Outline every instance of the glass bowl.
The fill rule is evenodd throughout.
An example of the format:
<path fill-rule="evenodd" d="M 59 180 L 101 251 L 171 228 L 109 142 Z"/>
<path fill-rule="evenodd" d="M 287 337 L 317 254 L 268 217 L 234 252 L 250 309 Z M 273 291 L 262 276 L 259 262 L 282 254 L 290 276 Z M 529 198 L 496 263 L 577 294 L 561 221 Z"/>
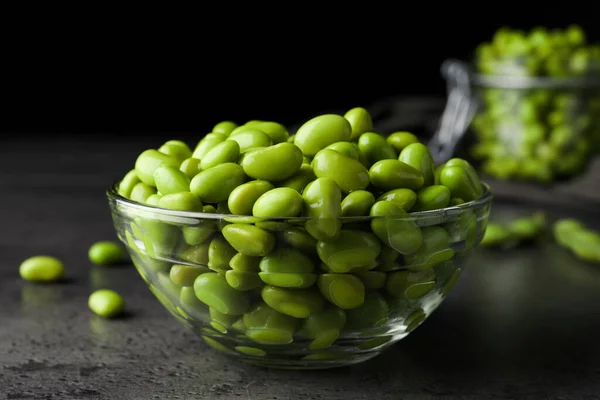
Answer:
<path fill-rule="evenodd" d="M 440 127 L 434 138 L 433 145 L 447 157 L 458 148 L 461 157 L 469 160 L 483 175 L 496 180 L 528 182 L 546 185 L 567 180 L 585 172 L 590 161 L 598 152 L 600 141 L 600 73 L 591 73 L 584 76 L 541 76 L 532 74 L 531 68 L 526 68 L 511 61 L 496 60 L 494 67 L 488 71 L 482 67 L 456 60 L 447 60 L 442 67 L 442 73 L 446 80 L 448 95 L 446 108 L 442 117 Z"/>
<path fill-rule="evenodd" d="M 462 270 L 463 261 L 481 240 L 486 228 L 492 200 L 490 188 L 486 184 L 484 196 L 471 202 L 438 210 L 412 213 L 404 217 L 347 217 L 336 219 L 292 218 L 260 218 L 219 213 L 208 213 L 173 211 L 140 204 L 119 196 L 114 185 L 107 192 L 112 216 L 117 235 L 125 244 L 138 271 L 156 297 L 173 316 L 217 350 L 246 362 L 269 367 L 296 369 L 322 369 L 359 363 L 375 356 L 413 331 L 435 310 L 450 292 Z M 304 229 L 311 224 L 323 229 L 340 228 L 338 239 L 331 242 L 317 242 Z"/>

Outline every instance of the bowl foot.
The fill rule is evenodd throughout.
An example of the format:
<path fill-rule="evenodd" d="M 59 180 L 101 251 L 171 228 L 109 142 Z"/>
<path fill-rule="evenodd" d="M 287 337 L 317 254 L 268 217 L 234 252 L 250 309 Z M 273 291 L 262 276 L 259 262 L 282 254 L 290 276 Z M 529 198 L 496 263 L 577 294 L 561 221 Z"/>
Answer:
<path fill-rule="evenodd" d="M 243 362 L 261 367 L 276 369 L 293 370 L 320 370 L 338 368 L 360 363 L 366 361 L 375 357 L 381 353 L 379 350 L 367 353 L 355 354 L 316 353 L 302 359 L 276 358 L 263 358 L 248 356 L 237 357 Z"/>

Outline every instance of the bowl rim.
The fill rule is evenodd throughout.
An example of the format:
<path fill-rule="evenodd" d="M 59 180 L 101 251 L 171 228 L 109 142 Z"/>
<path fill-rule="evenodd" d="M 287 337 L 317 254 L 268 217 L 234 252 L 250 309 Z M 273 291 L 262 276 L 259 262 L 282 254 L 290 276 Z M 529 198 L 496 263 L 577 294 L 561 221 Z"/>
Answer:
<path fill-rule="evenodd" d="M 487 88 L 510 89 L 571 89 L 590 90 L 600 88 L 600 79 L 593 77 L 553 77 L 531 76 L 501 75 L 503 74 L 490 75 L 481 73 L 473 73 L 473 84 Z"/>
<path fill-rule="evenodd" d="M 130 200 L 118 193 L 118 186 L 120 181 L 116 181 L 106 190 L 106 194 L 111 204 L 118 205 L 145 213 L 151 213 L 171 217 L 201 219 L 208 219 L 221 220 L 223 219 L 245 221 L 252 219 L 259 221 L 279 221 L 283 222 L 292 220 L 297 221 L 306 221 L 318 219 L 314 217 L 257 217 L 245 215 L 210 213 L 200 212 L 172 210 L 144 204 Z M 483 195 L 474 200 L 457 205 L 447 207 L 440 209 L 408 213 L 404 216 L 392 217 L 359 216 L 357 217 L 338 217 L 334 219 L 346 222 L 354 222 L 369 221 L 376 218 L 387 218 L 397 220 L 425 220 L 431 218 L 439 218 L 442 216 L 446 219 L 476 208 L 482 207 L 487 203 L 491 203 L 493 199 L 493 192 L 490 185 L 482 181 L 484 189 Z"/>
<path fill-rule="evenodd" d="M 597 73 L 581 76 L 561 77 L 557 77 L 534 75 L 527 76 L 508 74 L 488 74 L 478 71 L 474 60 L 467 60 L 452 58 L 447 58 L 442 64 L 441 69 L 444 76 L 455 74 L 458 67 L 466 78 L 472 85 L 485 88 L 508 89 L 568 89 L 591 90 L 600 88 L 600 67 Z"/>

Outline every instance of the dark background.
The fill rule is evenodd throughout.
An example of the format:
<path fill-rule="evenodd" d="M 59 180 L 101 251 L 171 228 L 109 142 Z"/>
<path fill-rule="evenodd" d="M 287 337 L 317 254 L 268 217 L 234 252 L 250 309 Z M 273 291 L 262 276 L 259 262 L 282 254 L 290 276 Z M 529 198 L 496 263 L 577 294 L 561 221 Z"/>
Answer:
<path fill-rule="evenodd" d="M 591 1 L 585 8 L 548 3 L 528 9 L 525 5 L 511 6 L 505 3 L 442 6 L 431 3 L 416 4 L 413 10 L 403 3 L 389 9 L 372 9 L 361 3 L 334 8 L 329 15 L 322 5 L 317 8 L 288 6 L 254 14 L 233 16 L 227 9 L 239 6 L 227 3 L 222 11 L 211 11 L 209 7 L 193 13 L 182 11 L 174 17 L 158 16 L 147 18 L 140 13 L 115 19 L 116 11 L 107 19 L 90 20 L 94 12 L 74 14 L 66 20 L 50 20 L 38 12 L 39 21 L 30 18 L 16 27 L 4 28 L 1 95 L 2 101 L 0 128 L 3 133 L 43 133 L 49 135 L 112 133 L 119 135 L 162 135 L 166 132 L 206 134 L 216 122 L 226 119 L 242 122 L 252 119 L 265 119 L 294 124 L 326 111 L 342 111 L 359 105 L 367 107 L 375 101 L 390 96 L 445 96 L 445 86 L 439 70 L 442 61 L 450 57 L 466 59 L 478 43 L 489 38 L 498 27 L 505 26 L 526 29 L 536 25 L 561 28 L 573 23 L 579 23 L 594 41 L 600 36 L 597 8 Z"/>

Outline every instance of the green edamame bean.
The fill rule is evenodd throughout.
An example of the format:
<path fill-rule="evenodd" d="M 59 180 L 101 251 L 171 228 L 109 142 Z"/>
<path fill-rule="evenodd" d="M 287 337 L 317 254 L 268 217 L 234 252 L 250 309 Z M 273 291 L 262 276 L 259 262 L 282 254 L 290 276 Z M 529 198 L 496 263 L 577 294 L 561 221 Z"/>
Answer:
<path fill-rule="evenodd" d="M 121 295 L 120 295 L 114 291 L 106 289 L 102 289 L 94 292 L 89 296 L 88 303 L 89 308 L 95 313 L 101 317 L 110 318 L 116 317 L 124 312 L 125 304 L 124 300 Z"/>
<path fill-rule="evenodd" d="M 332 272 L 339 273 L 343 273 L 348 272 L 355 268 L 366 267 L 372 265 L 379 255 L 381 248 L 379 240 L 372 233 L 356 230 L 341 230 L 337 241 L 326 242 L 320 241 L 317 244 L 317 250 L 319 257 L 329 268 Z"/>
<path fill-rule="evenodd" d="M 374 194 L 366 190 L 354 190 L 344 197 L 341 203 L 341 216 L 346 217 L 367 216 L 369 213 L 372 206 L 375 202 Z"/>
<path fill-rule="evenodd" d="M 259 264 L 262 258 L 263 257 L 257 257 L 249 256 L 239 253 L 237 253 L 230 261 L 229 265 L 232 270 L 243 272 L 260 272 Z"/>
<path fill-rule="evenodd" d="M 428 269 L 426 270 L 417 272 L 407 271 L 399 271 L 390 273 L 385 285 L 387 293 L 391 296 L 397 298 L 406 298 L 412 300 L 419 299 L 425 296 L 434 288 L 436 281 L 435 275 L 432 269 Z"/>
<path fill-rule="evenodd" d="M 400 253 L 399 253 L 395 250 L 391 248 L 383 245 L 380 254 L 378 258 L 381 264 L 390 263 L 397 261 L 400 256 Z"/>
<path fill-rule="evenodd" d="M 302 164 L 298 172 L 291 177 L 283 181 L 278 185 L 281 187 L 288 187 L 293 189 L 301 193 L 310 182 L 316 179 L 313 169 L 310 163 L 302 163 Z"/>
<path fill-rule="evenodd" d="M 440 183 L 440 175 L 442 170 L 445 166 L 447 164 L 441 164 L 437 166 L 436 166 L 434 170 L 434 185 L 439 185 Z"/>
<path fill-rule="evenodd" d="M 397 152 L 399 154 L 409 145 L 415 143 L 419 143 L 419 139 L 414 134 L 407 132 L 399 131 L 401 132 L 395 132 L 389 135 L 386 140 Z"/>
<path fill-rule="evenodd" d="M 316 154 L 311 164 L 315 175 L 319 178 L 328 177 L 334 180 L 340 189 L 346 193 L 356 190 L 365 189 L 369 184 L 369 172 L 360 162 L 331 149 L 323 149 Z"/>
<path fill-rule="evenodd" d="M 237 164 L 241 166 L 243 163 L 243 161 L 247 155 L 251 154 L 259 150 L 261 150 L 266 148 L 268 147 L 255 147 L 257 148 L 252 148 L 245 151 L 241 153 L 238 159 Z"/>
<path fill-rule="evenodd" d="M 171 267 L 169 275 L 172 282 L 180 286 L 187 287 L 193 287 L 194 282 L 196 278 L 200 275 L 211 271 L 208 268 L 199 266 L 194 266 L 175 264 Z"/>
<path fill-rule="evenodd" d="M 430 226 L 421 229 L 423 244 L 416 252 L 404 256 L 405 261 L 411 271 L 421 271 L 432 267 L 446 261 L 451 260 L 454 256 L 454 250 L 450 248 L 450 237 L 448 233 L 444 228 L 437 226 Z"/>
<path fill-rule="evenodd" d="M 236 270 L 229 270 L 225 272 L 225 277 L 229 285 L 236 290 L 245 291 L 256 289 L 262 286 L 263 282 L 260 278 L 256 272 L 251 272 Z"/>
<path fill-rule="evenodd" d="M 209 313 L 211 320 L 210 324 L 213 328 L 222 333 L 227 333 L 229 327 L 239 319 L 239 316 L 234 316 L 221 313 L 213 308 L 209 308 Z"/>
<path fill-rule="evenodd" d="M 263 180 L 253 180 L 240 185 L 233 189 L 228 198 L 227 203 L 229 209 L 232 214 L 239 215 L 252 215 L 252 210 L 255 203 L 261 196 L 274 188 L 272 184 Z"/>
<path fill-rule="evenodd" d="M 241 315 L 249 309 L 250 303 L 247 293 L 233 289 L 227 282 L 225 278 L 215 272 L 210 272 L 199 275 L 195 280 L 193 288 L 197 298 L 209 307 L 213 308 L 223 314 L 232 315 Z"/>
<path fill-rule="evenodd" d="M 19 272 L 22 279 L 35 282 L 54 282 L 63 278 L 65 273 L 64 264 L 58 258 L 50 256 L 35 256 L 27 259 L 22 262 L 19 268 Z"/>
<path fill-rule="evenodd" d="M 273 143 L 271 137 L 261 130 L 253 127 L 249 128 L 244 127 L 244 128 L 237 131 L 237 129 L 230 134 L 229 139 L 238 142 L 240 154 L 249 149 L 260 147 L 270 147 Z"/>
<path fill-rule="evenodd" d="M 302 228 L 298 227 L 294 227 L 285 230 L 281 232 L 281 236 L 284 243 L 307 254 L 312 255 L 316 255 L 316 248 L 317 240 L 312 236 L 308 232 Z"/>
<path fill-rule="evenodd" d="M 570 242 L 569 238 L 573 232 L 581 231 L 585 231 L 585 226 L 581 222 L 574 219 L 568 218 L 563 218 L 565 219 L 560 219 L 554 223 L 553 228 L 553 233 L 554 237 L 558 244 L 565 247 Z M 488 222 L 488 229 L 490 224 Z"/>
<path fill-rule="evenodd" d="M 379 271 L 372 270 L 370 271 L 362 271 L 354 273 L 363 283 L 366 289 L 379 289 L 384 287 L 387 278 L 387 274 L 383 272 Z"/>
<path fill-rule="evenodd" d="M 222 234 L 232 247 L 240 253 L 249 256 L 264 256 L 270 253 L 275 248 L 275 238 L 272 233 L 257 226 L 235 223 L 224 226 L 222 229 Z"/>
<path fill-rule="evenodd" d="M 417 195 L 414 191 L 410 189 L 401 188 L 399 189 L 395 189 L 384 193 L 377 198 L 377 201 L 390 201 L 396 203 L 402 207 L 407 212 L 411 210 L 417 200 Z"/>
<path fill-rule="evenodd" d="M 314 350 L 318 350 L 328 348 L 338 339 L 340 332 L 344 327 L 346 320 L 346 314 L 341 308 L 329 305 L 320 311 L 313 313 L 304 320 L 300 328 L 297 332 L 299 336 L 312 340 L 309 345 L 309 349 Z"/>
<path fill-rule="evenodd" d="M 572 237 L 569 241 L 567 247 L 579 258 L 588 262 L 600 262 L 600 235 L 596 232 L 586 229 L 585 230 L 572 233 Z"/>
<path fill-rule="evenodd" d="M 212 130 L 212 133 L 216 133 L 226 135 L 230 135 L 232 131 L 238 127 L 238 124 L 232 121 L 221 121 L 214 126 Z"/>
<path fill-rule="evenodd" d="M 347 310 L 353 309 L 363 305 L 365 298 L 365 287 L 361 280 L 355 276 L 344 274 L 336 274 L 326 273 L 319 276 L 317 281 L 317 285 L 321 293 L 326 300 L 342 309 Z"/>
<path fill-rule="evenodd" d="M 156 189 L 141 182 L 134 186 L 129 197 L 132 201 L 144 204 L 151 195 L 156 194 Z"/>
<path fill-rule="evenodd" d="M 193 287 L 184 286 L 181 289 L 179 300 L 180 306 L 185 312 L 185 313 L 190 315 L 194 318 L 204 321 L 209 321 L 209 308 L 196 297 Z"/>
<path fill-rule="evenodd" d="M 471 181 L 478 183 L 480 185 L 475 185 L 477 189 L 483 191 L 481 184 L 480 178 L 477 172 L 473 166 L 467 161 L 463 159 L 459 158 L 452 158 L 445 163 L 445 166 L 460 166 L 464 167 L 466 171 L 469 176 Z"/>
<path fill-rule="evenodd" d="M 191 158 L 184 159 L 179 168 L 179 170 L 183 172 L 190 180 L 201 171 L 200 164 L 200 160 L 193 158 L 189 157 Z"/>
<path fill-rule="evenodd" d="M 266 133 L 271 139 L 273 144 L 275 145 L 283 142 L 287 142 L 289 138 L 289 133 L 286 127 L 280 123 L 269 121 L 265 121 L 252 125 L 252 127 L 260 130 Z"/>
<path fill-rule="evenodd" d="M 223 271 L 229 269 L 229 265 L 230 261 L 237 252 L 222 236 L 216 236 L 211 242 L 209 246 L 208 253 L 208 262 L 207 267 L 216 272 Z"/>
<path fill-rule="evenodd" d="M 177 168 L 165 165 L 161 165 L 155 170 L 154 177 L 156 188 L 162 195 L 166 195 L 180 192 L 189 191 L 190 178 Z"/>
<path fill-rule="evenodd" d="M 169 194 L 162 196 L 158 202 L 158 207 L 173 210 L 183 211 L 200 212 L 203 210 L 203 205 L 200 199 L 193 193 L 186 191 L 181 192 Z"/>
<path fill-rule="evenodd" d="M 344 114 L 344 118 L 346 118 L 350 124 L 351 128 L 351 135 L 350 140 L 354 140 L 358 139 L 360 135 L 373 129 L 373 125 L 372 118 L 368 111 L 364 108 L 360 107 L 356 107 L 349 110 Z"/>
<path fill-rule="evenodd" d="M 230 194 L 236 187 L 244 183 L 246 179 L 243 169 L 238 165 L 234 163 L 224 163 L 203 171 L 198 174 L 191 180 L 190 187 L 190 191 L 200 198 L 201 201 L 209 203 L 217 203 L 227 201 Z"/>
<path fill-rule="evenodd" d="M 202 138 L 197 145 L 192 155 L 192 159 L 193 158 L 201 160 L 213 147 L 222 142 L 228 139 L 228 135 L 220 133 L 209 133 Z"/>
<path fill-rule="evenodd" d="M 434 171 L 435 167 L 433 158 L 427 146 L 421 143 L 412 143 L 404 148 L 400 154 L 398 160 L 418 170 L 422 173 L 424 181 L 424 186 L 429 186 L 434 184 Z"/>
<path fill-rule="evenodd" d="M 300 170 L 302 163 L 302 154 L 299 148 L 295 144 L 284 142 L 268 147 L 259 149 L 246 155 L 241 164 L 244 171 L 247 175 L 255 179 L 265 180 L 271 182 L 276 182 L 283 181 L 293 176 Z"/>
<path fill-rule="evenodd" d="M 161 198 L 162 198 L 162 195 L 156 194 L 152 194 L 146 199 L 145 204 L 150 206 L 159 207 L 159 203 Z"/>
<path fill-rule="evenodd" d="M 360 151 L 364 156 L 368 165 L 371 166 L 377 162 L 383 160 L 391 159 L 395 160 L 398 156 L 395 149 L 389 144 L 383 136 L 372 132 L 367 132 L 360 135 L 358 139 L 358 147 Z"/>
<path fill-rule="evenodd" d="M 252 215 L 258 217 L 264 218 L 273 217 L 296 217 L 301 213 L 304 203 L 301 194 L 292 188 L 282 187 L 272 189 L 266 192 L 259 197 L 254 204 L 252 210 Z"/>
<path fill-rule="evenodd" d="M 315 266 L 311 258 L 304 254 L 299 250 L 291 248 L 277 248 L 268 255 L 261 258 L 259 265 L 260 271 L 267 273 L 310 273 L 314 271 Z"/>
<path fill-rule="evenodd" d="M 324 307 L 325 303 L 323 298 L 317 291 L 309 289 L 290 289 L 267 285 L 261 291 L 262 298 L 265 303 L 275 310 L 283 314 L 296 318 L 306 318 L 312 314 L 319 311 Z"/>
<path fill-rule="evenodd" d="M 226 354 L 231 354 L 232 352 L 228 347 L 209 337 L 204 335 L 201 336 L 205 343 L 214 349 L 220 352 L 222 352 Z M 210 329 L 210 333 L 213 333 L 212 329 L 211 331 Z"/>
<path fill-rule="evenodd" d="M 200 224 L 197 226 L 186 226 L 182 228 L 183 237 L 186 244 L 193 246 L 203 243 L 208 240 L 211 236 L 217 232 L 216 224 L 212 221 L 200 221 Z M 205 212 L 204 206 L 201 212 Z"/>
<path fill-rule="evenodd" d="M 138 157 L 135 164 L 135 170 L 138 177 L 143 183 L 151 187 L 156 187 L 154 179 L 154 174 L 157 168 L 162 165 L 170 166 L 178 169 L 182 161 L 177 158 L 162 153 L 152 148 L 141 153 Z"/>
<path fill-rule="evenodd" d="M 177 140 L 170 140 L 162 145 L 158 150 L 158 151 L 162 153 L 176 158 L 181 161 L 182 161 L 192 156 L 192 153 L 189 147 L 185 142 Z"/>
<path fill-rule="evenodd" d="M 397 203 L 390 201 L 380 201 L 375 203 L 371 209 L 370 216 L 375 217 L 371 222 L 371 228 L 373 232 L 384 244 L 402 254 L 410 254 L 415 252 L 423 245 L 423 238 L 420 227 L 413 221 L 408 218 L 405 210 Z"/>
<path fill-rule="evenodd" d="M 346 311 L 346 322 L 345 329 L 350 330 L 360 330 L 377 328 L 383 325 L 388 321 L 389 307 L 382 295 L 375 291 L 366 293 L 364 302 L 359 307 Z"/>
<path fill-rule="evenodd" d="M 132 190 L 137 184 L 141 182 L 136 173 L 135 169 L 129 171 L 123 178 L 119 184 L 118 190 L 118 194 L 124 197 L 129 198 L 131 194 Z"/>
<path fill-rule="evenodd" d="M 229 139 L 216 145 L 209 151 L 204 156 L 200 163 L 200 167 L 202 170 L 206 170 L 223 163 L 236 163 L 240 155 L 240 146 L 235 140 Z"/>
<path fill-rule="evenodd" d="M 440 184 L 447 187 L 450 191 L 452 197 L 458 197 L 466 201 L 471 201 L 480 197 L 483 193 L 483 189 L 480 181 L 474 181 L 472 176 L 464 166 L 456 165 L 447 165 L 440 171 Z"/>
<path fill-rule="evenodd" d="M 176 226 L 169 224 L 157 219 L 145 218 L 140 221 L 140 226 L 143 232 L 142 240 L 147 254 L 150 258 L 155 258 L 163 256 L 170 257 L 178 242 L 180 237 L 180 230 Z"/>
<path fill-rule="evenodd" d="M 545 217 L 543 213 L 537 212 L 530 217 L 514 219 L 508 226 L 512 236 L 519 241 L 525 241 L 532 240 L 539 236 L 545 226 Z"/>
<path fill-rule="evenodd" d="M 417 212 L 424 211 L 441 209 L 447 207 L 449 203 L 451 194 L 449 189 L 447 187 L 440 185 L 434 185 L 422 188 L 417 191 L 417 199 L 411 211 Z"/>
<path fill-rule="evenodd" d="M 304 228 L 317 240 L 326 241 L 336 240 L 339 235 L 341 227 L 341 222 L 339 218 L 341 214 L 341 191 L 333 179 L 328 177 L 322 177 L 315 180 L 306 187 L 302 195 L 305 203 L 305 210 L 308 216 L 314 218 L 307 221 Z"/>
<path fill-rule="evenodd" d="M 411 332 L 417 327 L 427 318 L 427 314 L 422 309 L 418 309 L 408 316 L 404 322 L 406 326 L 406 328 L 405 332 Z"/>
<path fill-rule="evenodd" d="M 88 257 L 91 262 L 98 265 L 111 265 L 123 262 L 126 258 L 126 253 L 122 246 L 118 243 L 110 241 L 101 241 L 93 244 L 88 251 Z"/>
<path fill-rule="evenodd" d="M 361 160 L 361 155 L 359 150 L 357 144 L 350 142 L 337 142 L 329 145 L 324 149 L 328 149 L 333 150 L 355 160 Z"/>
<path fill-rule="evenodd" d="M 203 208 L 202 212 L 205 213 L 217 213 L 217 209 L 214 206 L 210 205 L 204 205 Z"/>
<path fill-rule="evenodd" d="M 492 247 L 499 246 L 506 243 L 512 239 L 512 235 L 509 229 L 502 225 L 497 223 L 488 222 L 485 233 L 482 240 L 480 244 L 485 247 Z"/>
<path fill-rule="evenodd" d="M 243 322 L 243 318 L 244 317 L 240 318 L 234 323 L 233 323 L 231 327 L 233 330 L 242 334 L 245 334 L 246 330 L 246 328 Z"/>
<path fill-rule="evenodd" d="M 278 248 L 260 260 L 259 267 L 261 271 L 258 275 L 263 282 L 273 286 L 288 288 L 297 288 L 299 289 L 311 287 L 316 281 L 317 277 L 314 272 L 315 266 L 312 259 L 298 250 L 290 248 Z"/>
<path fill-rule="evenodd" d="M 257 304 L 243 316 L 243 323 L 246 328 L 245 333 L 246 337 L 255 342 L 263 344 L 287 344 L 293 342 L 293 336 L 298 326 L 298 320 L 275 310 L 263 302 Z"/>
<path fill-rule="evenodd" d="M 424 183 L 424 177 L 422 172 L 403 162 L 393 159 L 387 159 L 375 162 L 369 170 L 369 176 L 371 184 L 378 189 L 386 191 L 395 189 L 404 188 L 415 190 L 421 188 Z"/>
<path fill-rule="evenodd" d="M 339 115 L 331 114 L 324 114 L 316 117 L 304 123 L 296 132 L 294 143 L 300 149 L 304 155 L 311 157 L 315 156 L 318 152 L 333 143 L 343 141 L 350 141 L 352 133 L 352 128 L 347 119 Z"/>
<path fill-rule="evenodd" d="M 183 261 L 193 264 L 197 266 L 207 266 L 209 259 L 209 247 L 212 242 L 206 242 L 201 244 L 187 248 L 180 253 L 179 258 Z"/>

